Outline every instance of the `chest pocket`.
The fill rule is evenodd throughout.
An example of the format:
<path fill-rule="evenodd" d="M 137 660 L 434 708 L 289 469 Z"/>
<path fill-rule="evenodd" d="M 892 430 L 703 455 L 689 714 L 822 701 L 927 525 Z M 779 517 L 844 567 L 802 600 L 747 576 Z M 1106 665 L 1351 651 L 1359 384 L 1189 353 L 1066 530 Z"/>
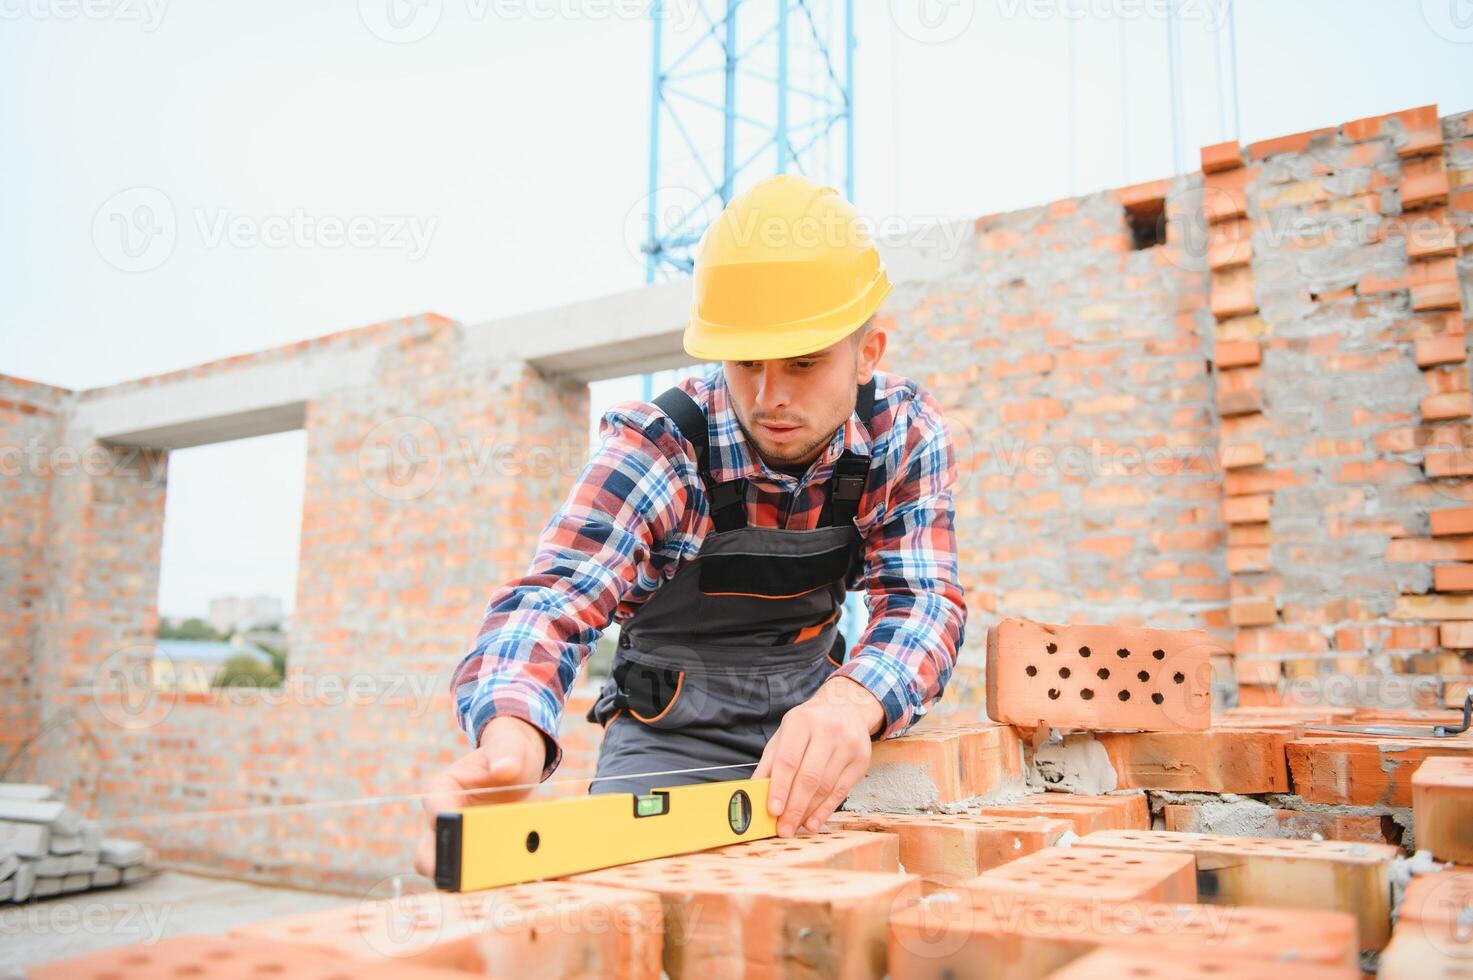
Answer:
<path fill-rule="evenodd" d="M 840 545 L 831 549 L 802 557 L 741 554 L 713 554 L 700 559 L 699 584 L 701 592 L 709 596 L 729 595 L 775 599 L 796 597 L 828 586 L 847 577 L 855 561 L 854 546 Z"/>

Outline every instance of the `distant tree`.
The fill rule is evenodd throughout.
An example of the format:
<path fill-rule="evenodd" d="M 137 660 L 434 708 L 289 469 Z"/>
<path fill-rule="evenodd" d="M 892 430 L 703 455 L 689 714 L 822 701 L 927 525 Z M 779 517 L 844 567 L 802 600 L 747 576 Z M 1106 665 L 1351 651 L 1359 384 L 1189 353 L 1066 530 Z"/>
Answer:
<path fill-rule="evenodd" d="M 164 639 L 216 641 L 227 639 L 215 631 L 207 622 L 199 618 L 187 618 L 175 626 L 169 625 L 165 620 L 161 619 L 157 634 L 157 638 Z"/>
<path fill-rule="evenodd" d="M 213 687 L 274 687 L 282 683 L 282 678 L 271 665 L 264 664 L 256 657 L 249 654 L 237 654 L 227 659 L 213 681 Z"/>
<path fill-rule="evenodd" d="M 262 649 L 270 658 L 273 669 L 280 679 L 285 677 L 286 667 L 287 651 L 285 647 L 278 647 L 258 641 L 255 645 Z"/>

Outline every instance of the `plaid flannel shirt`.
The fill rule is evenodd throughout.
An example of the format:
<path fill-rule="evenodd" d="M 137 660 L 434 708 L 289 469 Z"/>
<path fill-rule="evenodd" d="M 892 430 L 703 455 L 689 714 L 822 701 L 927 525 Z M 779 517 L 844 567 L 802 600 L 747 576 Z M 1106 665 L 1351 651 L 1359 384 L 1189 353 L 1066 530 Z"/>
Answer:
<path fill-rule="evenodd" d="M 647 402 L 626 402 L 613 406 L 600 420 L 601 444 L 580 473 L 561 508 L 547 521 L 527 572 L 492 593 L 479 633 L 451 680 L 458 720 L 474 746 L 485 724 L 497 714 L 519 717 L 543 732 L 548 749 L 544 780 L 563 758 L 557 735 L 564 703 L 584 661 L 611 620 L 622 623 L 685 562 L 695 557 L 713 522 L 691 448 L 662 411 Z M 870 621 L 836 673 L 860 683 L 882 703 L 886 720 L 876 739 L 904 734 L 943 692 L 963 638 L 966 611 L 959 581 L 954 526 L 955 457 L 940 411 L 932 397 L 909 379 L 877 371 L 872 435 L 853 414 L 803 476 L 772 470 L 752 451 L 737 422 L 719 363 L 704 375 L 685 379 L 680 385 L 707 413 L 710 430 L 709 464 L 715 480 L 748 479 L 747 524 L 806 531 L 817 526 L 833 466 L 845 448 L 883 460 L 884 481 L 870 478 L 855 521 L 864 538 L 863 588 Z"/>

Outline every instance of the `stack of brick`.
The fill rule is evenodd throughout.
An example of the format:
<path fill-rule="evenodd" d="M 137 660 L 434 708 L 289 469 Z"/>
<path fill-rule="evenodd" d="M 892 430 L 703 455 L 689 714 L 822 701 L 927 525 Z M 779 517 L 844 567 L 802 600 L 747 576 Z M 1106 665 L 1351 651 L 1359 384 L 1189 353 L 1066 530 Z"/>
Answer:
<path fill-rule="evenodd" d="M 97 822 L 82 819 L 57 799 L 52 788 L 37 784 L 0 783 L 0 901 L 13 903 L 135 882 L 147 876 L 143 844 L 133 841 L 102 837 Z"/>

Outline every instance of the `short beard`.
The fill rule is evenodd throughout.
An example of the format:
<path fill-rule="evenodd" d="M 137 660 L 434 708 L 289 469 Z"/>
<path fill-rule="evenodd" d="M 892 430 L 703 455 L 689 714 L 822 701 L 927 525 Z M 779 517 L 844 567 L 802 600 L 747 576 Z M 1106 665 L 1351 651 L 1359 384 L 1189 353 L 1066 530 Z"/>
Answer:
<path fill-rule="evenodd" d="M 833 437 L 833 432 L 816 440 L 802 449 L 795 452 L 790 456 L 770 454 L 770 458 L 780 463 L 794 462 L 805 457 L 815 449 L 825 444 Z M 748 429 L 740 417 L 733 413 L 739 427 L 750 444 L 762 455 L 769 455 L 762 450 L 759 442 Z"/>

